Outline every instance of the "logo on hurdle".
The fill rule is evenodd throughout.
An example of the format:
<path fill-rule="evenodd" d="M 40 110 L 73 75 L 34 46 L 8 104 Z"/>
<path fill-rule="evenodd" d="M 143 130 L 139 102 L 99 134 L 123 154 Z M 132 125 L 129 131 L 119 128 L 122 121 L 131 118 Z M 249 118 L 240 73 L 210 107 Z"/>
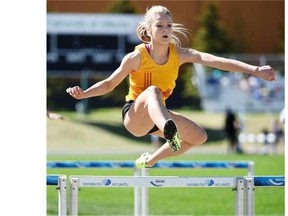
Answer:
<path fill-rule="evenodd" d="M 220 181 L 216 179 L 207 179 L 200 182 L 192 182 L 186 183 L 186 186 L 189 187 L 226 187 L 231 186 L 230 182 L 225 181 L 221 180 Z"/>
<path fill-rule="evenodd" d="M 205 185 L 209 186 L 213 186 L 215 182 L 214 181 L 213 179 L 208 179 L 205 183 Z"/>
<path fill-rule="evenodd" d="M 104 179 L 101 181 L 102 185 L 106 186 L 110 186 L 123 187 L 128 187 L 128 183 L 126 182 L 117 182 L 113 181 L 113 183 L 111 179 Z"/>
<path fill-rule="evenodd" d="M 285 182 L 284 178 L 275 178 L 273 179 L 269 179 L 269 182 L 272 184 L 270 185 L 280 186 L 284 186 Z"/>
<path fill-rule="evenodd" d="M 163 179 L 158 179 L 160 180 L 150 181 L 150 182 L 153 186 L 158 187 L 160 187 L 164 185 L 165 184 L 165 180 Z"/>
<path fill-rule="evenodd" d="M 107 186 L 111 185 L 112 181 L 109 179 L 103 179 L 102 182 L 103 185 Z"/>

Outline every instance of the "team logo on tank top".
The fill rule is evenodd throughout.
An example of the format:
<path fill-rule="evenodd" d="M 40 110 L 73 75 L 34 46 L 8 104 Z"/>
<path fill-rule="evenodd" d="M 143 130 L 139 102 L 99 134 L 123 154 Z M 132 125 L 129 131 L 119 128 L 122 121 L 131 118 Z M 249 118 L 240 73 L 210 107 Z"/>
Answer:
<path fill-rule="evenodd" d="M 144 87 L 145 89 L 152 85 L 152 73 L 148 72 L 150 73 L 144 73 Z"/>

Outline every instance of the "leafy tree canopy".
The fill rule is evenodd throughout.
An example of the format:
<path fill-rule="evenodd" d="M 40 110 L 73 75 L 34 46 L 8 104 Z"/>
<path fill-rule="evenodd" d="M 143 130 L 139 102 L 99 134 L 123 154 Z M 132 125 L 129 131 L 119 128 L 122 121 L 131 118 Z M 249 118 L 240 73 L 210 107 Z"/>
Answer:
<path fill-rule="evenodd" d="M 218 13 L 218 7 L 217 3 L 213 1 L 209 3 L 200 16 L 199 23 L 200 21 L 200 28 L 196 32 L 193 41 L 194 48 L 200 51 L 211 53 L 222 53 L 233 52 L 233 45 L 232 41 L 229 37 L 224 27 L 220 21 L 220 17 Z"/>

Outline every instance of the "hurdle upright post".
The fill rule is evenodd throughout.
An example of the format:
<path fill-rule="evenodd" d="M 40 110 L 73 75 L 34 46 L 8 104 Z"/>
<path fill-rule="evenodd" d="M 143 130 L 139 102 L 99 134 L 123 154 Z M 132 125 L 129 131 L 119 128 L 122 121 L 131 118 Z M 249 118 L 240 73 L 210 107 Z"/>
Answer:
<path fill-rule="evenodd" d="M 134 216 L 144 216 L 148 215 L 148 188 L 146 187 L 135 187 L 134 190 Z M 135 168 L 134 175 L 135 176 L 148 176 L 148 169 L 141 169 Z"/>
<path fill-rule="evenodd" d="M 253 161 L 249 161 L 248 164 L 248 176 L 253 176 L 254 174 L 255 166 L 255 162 Z"/>
<path fill-rule="evenodd" d="M 54 189 L 58 190 L 58 216 L 67 216 L 67 176 L 65 175 L 47 175 L 46 178 L 46 185 L 53 185 L 58 186 Z"/>
<path fill-rule="evenodd" d="M 246 196 L 245 205 L 245 215 L 250 216 L 254 216 L 254 189 L 255 191 L 254 184 L 254 178 L 252 177 L 246 177 L 245 182 L 245 198 Z"/>
<path fill-rule="evenodd" d="M 66 216 L 67 214 L 67 177 L 65 176 L 60 176 L 58 182 L 59 187 L 58 188 L 58 199 L 60 203 L 59 205 L 58 203 L 58 214 L 62 216 Z"/>
<path fill-rule="evenodd" d="M 238 216 L 242 216 L 244 212 L 244 179 L 238 177 L 236 180 L 236 185 L 235 189 L 234 189 L 236 193 L 235 204 L 235 215 Z"/>
<path fill-rule="evenodd" d="M 134 216 L 140 216 L 141 214 L 141 188 L 139 187 L 134 187 Z M 141 170 L 137 168 L 135 168 L 134 171 L 134 176 L 141 176 Z"/>
<path fill-rule="evenodd" d="M 147 216 L 148 214 L 148 188 L 146 187 L 142 187 L 141 190 L 141 215 L 143 216 Z M 141 170 L 141 176 L 148 176 L 148 170 L 149 169 L 145 168 Z"/>
<path fill-rule="evenodd" d="M 73 216 L 77 216 L 78 214 L 78 199 L 79 183 L 79 179 L 77 178 L 70 178 L 70 215 Z"/>

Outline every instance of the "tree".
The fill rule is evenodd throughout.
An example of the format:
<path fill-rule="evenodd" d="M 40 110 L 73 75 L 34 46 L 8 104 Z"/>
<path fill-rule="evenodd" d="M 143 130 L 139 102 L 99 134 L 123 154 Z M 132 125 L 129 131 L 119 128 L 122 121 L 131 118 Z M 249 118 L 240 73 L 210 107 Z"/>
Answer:
<path fill-rule="evenodd" d="M 232 41 L 229 37 L 224 27 L 220 21 L 220 17 L 218 13 L 218 6 L 216 2 L 212 1 L 207 6 L 200 16 L 200 28 L 195 32 L 193 43 L 193 47 L 198 50 L 203 52 L 214 53 L 226 53 L 233 52 L 233 45 Z"/>
<path fill-rule="evenodd" d="M 220 17 L 218 11 L 218 4 L 214 1 L 208 3 L 207 7 L 205 7 L 199 18 L 200 26 L 196 32 L 193 39 L 193 48 L 200 51 L 210 53 L 217 53 L 215 54 L 234 52 L 234 46 L 226 31 L 224 27 L 220 21 Z M 197 98 L 199 103 L 201 100 L 199 94 Z M 212 68 L 207 68 L 209 73 Z"/>
<path fill-rule="evenodd" d="M 117 1 L 113 2 L 110 6 L 109 4 L 108 11 L 114 13 L 133 14 L 137 12 L 136 11 L 132 4 L 131 4 L 130 0 L 124 0 L 120 1 Z"/>

